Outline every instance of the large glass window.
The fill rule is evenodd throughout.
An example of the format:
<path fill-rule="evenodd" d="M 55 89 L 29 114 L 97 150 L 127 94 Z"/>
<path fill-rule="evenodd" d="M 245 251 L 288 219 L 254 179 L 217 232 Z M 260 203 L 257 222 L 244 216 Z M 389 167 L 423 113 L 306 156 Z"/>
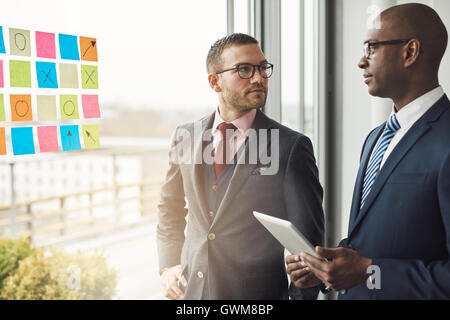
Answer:
<path fill-rule="evenodd" d="M 214 111 L 217 105 L 217 97 L 208 84 L 205 61 L 210 46 L 227 32 L 227 11 L 226 0 L 218 0 L 108 1 L 79 0 L 75 2 L 55 0 L 13 1 L 2 3 L 0 19 L 6 41 L 9 28 L 27 29 L 32 32 L 41 31 L 97 38 L 100 112 L 102 117 L 100 124 L 100 149 L 92 151 L 41 153 L 32 156 L 0 157 L 0 236 L 26 236 L 36 245 L 65 244 L 75 249 L 79 241 L 100 235 L 109 237 L 101 244 L 89 243 L 88 248 L 103 247 L 121 276 L 118 283 L 118 298 L 141 299 L 161 298 L 154 229 L 160 188 L 168 163 L 169 138 L 177 125 L 198 119 Z M 145 229 L 132 234 L 146 237 L 130 244 L 125 237 L 119 241 L 114 235 L 116 231 L 132 232 L 136 227 Z M 29 125 L 35 127 L 44 124 L 33 120 Z M 134 267 L 137 261 L 144 261 L 139 267 Z M 121 242 L 119 249 L 112 244 Z"/>
<path fill-rule="evenodd" d="M 282 102 L 281 112 L 282 116 L 282 123 L 305 134 L 314 141 L 314 74 L 314 27 L 313 23 L 314 15 L 313 0 L 281 0 L 281 72 L 282 84 L 281 88 L 282 94 L 281 98 Z"/>

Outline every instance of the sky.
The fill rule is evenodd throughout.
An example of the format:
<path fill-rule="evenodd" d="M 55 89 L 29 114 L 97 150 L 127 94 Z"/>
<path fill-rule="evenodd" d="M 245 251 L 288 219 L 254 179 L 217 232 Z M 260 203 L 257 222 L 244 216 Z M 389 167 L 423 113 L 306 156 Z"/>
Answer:
<path fill-rule="evenodd" d="M 203 106 L 216 104 L 217 98 L 207 82 L 205 60 L 209 48 L 215 40 L 226 35 L 226 0 L 198 0 L 194 1 L 172 0 L 157 1 L 153 0 L 102 1 L 82 0 L 72 1 L 50 0 L 16 0 L 2 3 L 0 14 L 0 22 L 6 34 L 8 27 L 68 34 L 97 38 L 99 61 L 99 81 L 100 103 L 104 105 L 117 105 L 129 108 L 173 108 Z"/>

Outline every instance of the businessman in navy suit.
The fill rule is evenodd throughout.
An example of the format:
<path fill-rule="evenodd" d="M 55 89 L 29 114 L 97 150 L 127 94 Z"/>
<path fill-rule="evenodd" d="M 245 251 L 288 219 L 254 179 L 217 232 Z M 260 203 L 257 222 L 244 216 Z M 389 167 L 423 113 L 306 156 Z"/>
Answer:
<path fill-rule="evenodd" d="M 303 252 L 298 256 L 287 256 L 287 272 L 295 285 L 304 288 L 322 283 L 323 289 L 340 291 L 339 299 L 450 299 L 450 103 L 438 81 L 439 67 L 447 46 L 448 36 L 445 26 L 435 11 L 429 7 L 421 4 L 407 4 L 386 9 L 380 16 L 381 28 L 369 30 L 363 56 L 358 65 L 363 71 L 370 95 L 392 99 L 394 103 L 393 110 L 388 120 L 369 134 L 363 146 L 358 173 L 353 196 L 348 235 L 335 249 L 316 247 L 317 258 Z M 379 271 L 377 277 L 369 278 L 371 270 Z"/>

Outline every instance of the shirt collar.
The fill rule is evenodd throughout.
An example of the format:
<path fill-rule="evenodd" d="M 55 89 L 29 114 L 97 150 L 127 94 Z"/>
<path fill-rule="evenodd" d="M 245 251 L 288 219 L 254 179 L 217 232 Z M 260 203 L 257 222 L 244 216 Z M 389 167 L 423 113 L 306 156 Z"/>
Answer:
<path fill-rule="evenodd" d="M 237 127 L 240 132 L 240 133 L 244 133 L 252 127 L 254 120 L 255 119 L 257 110 L 255 109 L 251 109 L 251 110 L 237 119 L 233 120 L 231 123 L 235 126 Z M 220 123 L 227 122 L 221 117 L 219 112 L 219 108 L 217 108 L 215 113 L 215 117 L 212 129 L 213 129 L 213 133 L 216 131 Z"/>
<path fill-rule="evenodd" d="M 402 129 L 406 129 L 410 127 L 420 118 L 444 95 L 444 91 L 442 87 L 438 85 L 438 87 L 430 91 L 418 98 L 408 104 L 397 112 L 396 112 L 394 104 L 391 115 L 396 114 L 397 119 Z"/>

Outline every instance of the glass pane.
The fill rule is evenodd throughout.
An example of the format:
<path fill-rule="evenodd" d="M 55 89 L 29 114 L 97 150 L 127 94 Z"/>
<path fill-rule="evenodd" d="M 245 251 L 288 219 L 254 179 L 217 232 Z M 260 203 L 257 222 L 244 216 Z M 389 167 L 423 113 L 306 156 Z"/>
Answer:
<path fill-rule="evenodd" d="M 300 24 L 301 20 L 300 11 L 300 1 L 296 0 L 282 0 L 281 5 L 281 74 L 282 108 L 281 112 L 283 124 L 293 129 L 298 131 L 302 130 L 301 116 L 301 105 L 302 101 L 301 92 L 300 74 L 302 71 L 300 61 L 301 54 L 300 49 L 301 33 Z"/>
<path fill-rule="evenodd" d="M 241 33 L 250 34 L 249 25 L 249 4 L 250 0 L 234 0 L 234 32 L 237 33 Z"/>

